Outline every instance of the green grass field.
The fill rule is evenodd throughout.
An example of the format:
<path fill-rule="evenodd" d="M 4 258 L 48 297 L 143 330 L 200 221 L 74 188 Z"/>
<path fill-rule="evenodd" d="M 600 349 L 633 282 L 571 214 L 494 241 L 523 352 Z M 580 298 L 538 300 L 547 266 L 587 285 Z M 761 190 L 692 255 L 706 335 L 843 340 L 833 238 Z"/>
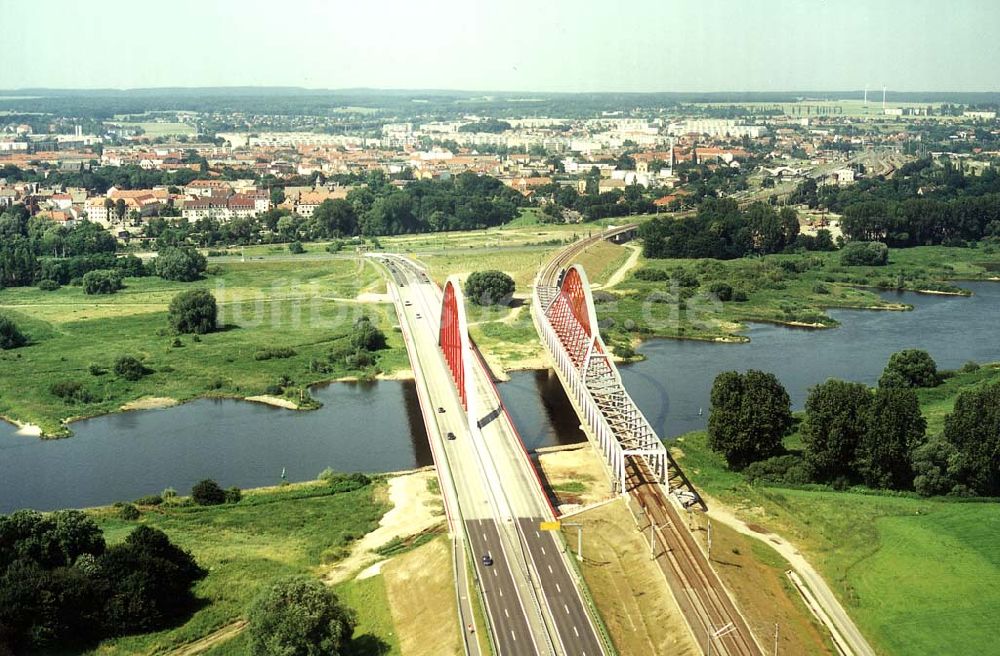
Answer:
<path fill-rule="evenodd" d="M 355 491 L 331 495 L 328 484 L 316 482 L 267 489 L 246 491 L 240 504 L 210 507 L 179 507 L 161 506 L 145 510 L 138 523 L 119 520 L 114 509 L 108 508 L 89 511 L 103 528 L 109 544 L 120 541 L 140 522 L 165 531 L 173 542 L 190 551 L 202 567 L 208 570 L 208 576 L 196 584 L 195 593 L 205 604 L 178 627 L 162 631 L 105 641 L 91 653 L 103 655 L 161 653 L 201 638 L 241 618 L 254 596 L 273 580 L 290 575 L 317 575 L 321 569 L 344 555 L 352 541 L 375 528 L 387 508 L 384 500 L 384 483 L 378 482 Z M 245 638 L 239 636 L 215 647 L 211 654 L 245 654 Z M 356 635 L 360 647 L 370 643 L 369 631 L 385 633 L 367 617 Z M 345 594 L 344 601 L 350 606 L 359 602 L 355 595 Z M 351 653 L 360 656 L 379 652 L 360 649 Z"/>
<path fill-rule="evenodd" d="M 1000 607 L 1000 504 L 968 502 L 888 495 L 748 486 L 740 475 L 727 470 L 721 457 L 707 449 L 703 431 L 683 436 L 677 445 L 683 453 L 680 463 L 697 487 L 737 509 L 742 517 L 790 539 L 823 574 L 868 639 L 880 653 L 896 656 L 915 654 L 1000 654 L 995 621 Z M 1000 367 L 993 366 L 968 374 L 960 374 L 936 389 L 921 391 L 922 409 L 930 417 L 931 433 L 940 429 L 944 406 L 951 406 L 958 391 L 1000 379 Z"/>
<path fill-rule="evenodd" d="M 79 287 L 65 287 L 50 293 L 27 287 L 0 291 L 0 310 L 13 317 L 33 341 L 29 346 L 0 354 L 0 415 L 41 426 L 47 435 L 64 434 L 62 419 L 115 412 L 122 404 L 149 396 L 186 400 L 205 394 L 236 396 L 258 395 L 284 375 L 295 381 L 288 393 L 296 399 L 307 385 L 344 376 L 365 376 L 406 368 L 407 362 L 400 335 L 390 329 L 396 318 L 390 305 L 343 301 L 382 282 L 374 266 L 347 259 L 320 261 L 254 261 L 221 264 L 217 275 L 192 283 L 175 283 L 156 278 L 126 279 L 126 289 L 111 296 L 86 296 Z M 364 313 L 374 318 L 387 334 L 390 348 L 380 352 L 375 368 L 350 371 L 342 361 L 330 363 L 330 372 L 311 372 L 312 359 L 324 360 L 332 349 L 344 344 L 354 319 Z M 211 289 L 219 302 L 219 319 L 226 329 L 194 339 L 190 334 L 176 337 L 168 332 L 166 309 L 171 298 L 180 291 L 199 287 Z M 109 370 L 119 353 L 138 356 L 153 373 L 134 383 L 122 380 Z M 90 403 L 68 403 L 50 393 L 51 384 L 62 381 L 80 382 L 94 398 Z M 254 355 L 265 348 L 288 347 L 295 351 L 293 357 L 257 360 Z M 91 363 L 106 371 L 98 376 L 90 372 Z"/>

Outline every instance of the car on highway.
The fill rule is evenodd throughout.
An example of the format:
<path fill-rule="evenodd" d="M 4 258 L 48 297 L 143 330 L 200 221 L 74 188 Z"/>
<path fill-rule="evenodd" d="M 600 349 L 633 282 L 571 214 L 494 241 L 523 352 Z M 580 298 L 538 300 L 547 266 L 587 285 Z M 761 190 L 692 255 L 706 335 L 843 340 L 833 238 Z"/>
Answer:
<path fill-rule="evenodd" d="M 421 315 L 422 314 L 418 313 L 414 316 L 416 316 L 416 319 L 421 319 Z"/>
<path fill-rule="evenodd" d="M 440 414 L 446 413 L 444 408 L 439 406 L 436 411 Z"/>
<path fill-rule="evenodd" d="M 454 432 L 450 431 L 448 431 L 446 436 L 447 440 L 455 440 L 456 436 Z"/>
<path fill-rule="evenodd" d="M 488 554 L 484 554 L 482 558 L 482 562 L 484 566 L 490 566 L 493 564 L 493 560 L 490 554 L 486 553 Z"/>
<path fill-rule="evenodd" d="M 412 305 L 411 301 L 407 300 L 404 304 L 406 306 L 410 306 Z"/>

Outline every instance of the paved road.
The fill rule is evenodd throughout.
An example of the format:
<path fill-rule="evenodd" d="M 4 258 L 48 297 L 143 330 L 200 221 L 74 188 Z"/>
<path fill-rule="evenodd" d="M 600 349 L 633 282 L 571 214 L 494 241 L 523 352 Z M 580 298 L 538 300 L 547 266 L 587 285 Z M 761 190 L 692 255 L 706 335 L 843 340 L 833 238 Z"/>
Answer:
<path fill-rule="evenodd" d="M 538 648 L 536 636 L 544 632 L 543 620 L 530 614 L 532 602 L 525 603 L 522 599 L 530 591 L 522 574 L 508 556 L 496 521 L 496 506 L 469 434 L 465 413 L 437 343 L 440 300 L 436 287 L 390 265 L 390 274 L 403 303 L 401 316 L 408 349 L 421 375 L 417 385 L 427 397 L 421 401 L 430 405 L 432 418 L 427 432 L 439 467 L 444 473 L 446 503 L 450 495 L 455 502 L 450 514 L 464 532 L 464 537 L 475 560 L 474 569 L 484 597 L 497 651 L 501 654 L 525 654 L 548 653 Z M 492 565 L 484 565 L 482 556 L 488 554 L 492 559 Z M 455 439 L 447 439 L 448 433 L 454 433 Z"/>
<path fill-rule="evenodd" d="M 499 654 L 564 654 L 576 656 L 595 656 L 605 653 L 569 564 L 561 541 L 554 533 L 539 531 L 539 523 L 554 516 L 516 432 L 482 363 L 472 369 L 481 407 L 472 409 L 480 420 L 478 443 L 470 432 L 459 397 L 437 344 L 441 291 L 423 275 L 391 261 L 386 263 L 403 305 L 404 336 L 410 335 L 411 358 L 416 357 L 438 430 L 429 435 L 445 455 L 448 477 L 453 485 L 460 510 Z M 493 564 L 483 565 L 482 555 L 490 555 Z M 446 439 L 450 431 L 456 439 Z"/>

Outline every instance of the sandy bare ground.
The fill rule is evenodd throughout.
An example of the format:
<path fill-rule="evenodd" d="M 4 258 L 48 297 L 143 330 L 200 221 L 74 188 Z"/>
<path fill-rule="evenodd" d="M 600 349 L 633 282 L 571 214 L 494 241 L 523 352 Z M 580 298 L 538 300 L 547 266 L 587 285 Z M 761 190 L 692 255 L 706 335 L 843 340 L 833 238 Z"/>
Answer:
<path fill-rule="evenodd" d="M 168 652 L 169 656 L 196 656 L 203 653 L 213 647 L 234 637 L 244 629 L 247 624 L 247 620 L 238 620 L 219 629 L 195 641 Z"/>
<path fill-rule="evenodd" d="M 145 397 L 139 399 L 127 402 L 120 407 L 121 411 L 144 410 L 172 407 L 179 403 L 176 399 L 169 397 Z"/>
<path fill-rule="evenodd" d="M 6 420 L 18 427 L 16 434 L 18 435 L 32 437 L 41 437 L 43 433 L 41 427 L 32 423 L 22 422 L 15 420 L 8 419 Z"/>
<path fill-rule="evenodd" d="M 439 538 L 384 563 L 382 573 L 391 613 L 402 653 L 406 656 L 445 656 L 462 654 L 462 648 L 456 619 L 457 613 L 450 545 L 446 538 Z"/>
<path fill-rule="evenodd" d="M 269 395 L 245 396 L 246 401 L 254 402 L 288 409 L 297 410 L 299 406 L 295 402 L 279 397 Z"/>
<path fill-rule="evenodd" d="M 543 481 L 555 498 L 559 515 L 578 510 L 583 507 L 604 501 L 612 496 L 604 466 L 591 444 L 587 443 L 551 449 L 542 449 L 533 456 L 540 467 Z"/>
<path fill-rule="evenodd" d="M 373 551 L 395 538 L 412 536 L 427 530 L 443 522 L 444 516 L 440 498 L 428 490 L 428 482 L 437 476 L 433 469 L 393 477 L 388 480 L 388 495 L 392 508 L 384 515 L 376 529 L 355 542 L 348 556 L 331 567 L 323 576 L 325 583 L 335 584 L 346 580 L 383 558 Z"/>
<path fill-rule="evenodd" d="M 609 277 L 604 285 L 594 285 L 594 287 L 601 288 L 610 288 L 615 286 L 622 282 L 627 274 L 637 266 L 641 250 L 638 246 L 630 244 L 626 246 L 631 252 L 625 263 Z"/>
<path fill-rule="evenodd" d="M 584 577 L 620 654 L 669 654 L 673 656 L 694 656 L 701 653 L 694 641 L 683 615 L 673 598 L 660 569 L 649 557 L 649 549 L 643 535 L 636 531 L 634 520 L 620 499 L 577 515 L 573 520 L 583 524 L 583 567 Z M 568 527 L 564 529 L 567 542 L 575 552 L 577 540 L 576 528 Z"/>

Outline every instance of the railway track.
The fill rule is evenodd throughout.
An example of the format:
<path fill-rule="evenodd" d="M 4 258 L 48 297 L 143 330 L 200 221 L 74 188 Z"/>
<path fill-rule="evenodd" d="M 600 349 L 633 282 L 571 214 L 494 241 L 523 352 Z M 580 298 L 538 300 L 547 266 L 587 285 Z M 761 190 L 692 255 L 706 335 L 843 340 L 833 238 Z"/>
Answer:
<path fill-rule="evenodd" d="M 697 641 L 707 653 L 731 656 L 761 656 L 762 652 L 754 640 L 748 625 L 730 598 L 728 593 L 675 506 L 648 470 L 644 460 L 630 456 L 626 458 L 628 493 L 639 505 L 649 525 L 642 530 L 651 530 L 659 547 L 654 553 L 672 591 L 691 627 Z"/>

